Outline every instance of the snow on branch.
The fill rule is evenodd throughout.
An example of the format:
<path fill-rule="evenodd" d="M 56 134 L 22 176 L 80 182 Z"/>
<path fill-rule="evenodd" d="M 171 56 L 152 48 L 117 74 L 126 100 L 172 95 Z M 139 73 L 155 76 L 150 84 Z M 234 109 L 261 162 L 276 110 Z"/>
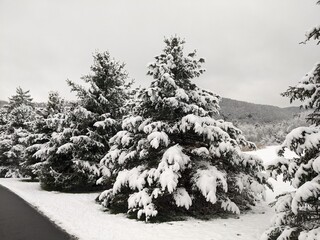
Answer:
<path fill-rule="evenodd" d="M 286 147 L 295 152 L 299 156 L 303 155 L 306 151 L 309 151 L 313 149 L 317 149 L 320 145 L 320 131 L 319 127 L 313 125 L 309 127 L 299 127 L 293 130 L 287 135 L 285 140 L 282 145 L 282 149 Z M 281 154 L 280 150 L 279 153 Z"/>
<path fill-rule="evenodd" d="M 148 221 L 150 217 L 155 217 L 158 213 L 158 212 L 155 208 L 154 204 L 152 202 L 152 196 L 151 196 L 147 193 L 148 189 L 144 189 L 130 195 L 128 200 L 128 204 L 129 210 L 134 211 L 137 209 L 139 209 L 137 214 L 137 218 L 140 219 L 144 213 L 146 220 L 147 221 Z"/>
<path fill-rule="evenodd" d="M 69 152 L 73 149 L 73 143 L 68 143 L 61 145 L 57 150 L 57 152 L 55 153 L 60 154 L 65 154 Z"/>
<path fill-rule="evenodd" d="M 216 203 L 218 199 L 216 195 L 218 185 L 219 186 L 221 186 L 224 191 L 227 192 L 228 188 L 227 182 L 225 177 L 225 173 L 219 171 L 216 167 L 212 166 L 207 166 L 207 169 L 201 169 L 197 170 L 196 175 L 195 173 L 194 180 L 195 184 L 197 187 L 201 192 L 206 199 L 206 200 L 211 202 L 212 204 Z"/>
<path fill-rule="evenodd" d="M 132 131 L 134 132 L 137 128 L 137 126 L 141 123 L 142 119 L 142 117 L 140 116 L 132 116 L 127 118 L 126 118 L 123 120 L 122 127 L 123 130 Z"/>
<path fill-rule="evenodd" d="M 110 139 L 110 143 L 125 146 L 123 147 L 128 146 L 133 139 L 133 134 L 130 132 L 126 130 L 122 130 L 124 131 L 120 131 L 114 136 Z"/>
<path fill-rule="evenodd" d="M 158 166 L 157 170 L 154 175 L 159 177 L 159 181 L 163 190 L 167 189 L 169 193 L 171 193 L 176 189 L 180 175 L 179 172 L 183 171 L 186 167 L 190 160 L 189 156 L 185 155 L 182 151 L 182 147 L 177 144 L 167 149 L 163 155 L 162 159 Z"/>
<path fill-rule="evenodd" d="M 144 187 L 146 183 L 146 178 L 148 174 L 148 170 L 147 169 L 146 171 L 144 166 L 140 166 L 133 168 L 130 170 L 126 170 L 126 169 L 120 172 L 119 173 L 113 186 L 113 194 L 120 192 L 122 186 L 128 186 L 133 190 L 137 189 L 138 190 L 142 190 Z"/>
<path fill-rule="evenodd" d="M 105 120 L 95 122 L 93 126 L 98 128 L 101 127 L 104 129 L 108 128 L 106 127 L 114 126 L 116 124 L 116 120 L 115 120 L 111 118 L 108 118 L 104 119 Z"/>
<path fill-rule="evenodd" d="M 164 132 L 160 131 L 162 132 L 153 132 L 148 135 L 147 138 L 150 143 L 150 144 L 153 148 L 157 149 L 161 143 L 165 146 L 167 147 L 169 144 L 169 140 L 168 135 Z"/>
<path fill-rule="evenodd" d="M 292 211 L 294 214 L 298 214 L 299 206 L 305 202 L 309 199 L 312 198 L 316 199 L 319 198 L 320 192 L 320 184 L 317 182 L 313 181 L 309 181 L 305 183 L 300 187 L 298 188 L 293 198 L 291 207 Z"/>
<path fill-rule="evenodd" d="M 228 198 L 226 200 L 222 200 L 221 203 L 221 208 L 225 210 L 226 211 L 232 212 L 238 214 L 240 214 L 240 210 L 237 205 Z"/>
<path fill-rule="evenodd" d="M 185 188 L 181 187 L 179 188 L 177 188 L 173 195 L 173 197 L 177 206 L 180 207 L 185 207 L 187 210 L 192 204 L 192 200 L 190 196 L 186 190 Z"/>

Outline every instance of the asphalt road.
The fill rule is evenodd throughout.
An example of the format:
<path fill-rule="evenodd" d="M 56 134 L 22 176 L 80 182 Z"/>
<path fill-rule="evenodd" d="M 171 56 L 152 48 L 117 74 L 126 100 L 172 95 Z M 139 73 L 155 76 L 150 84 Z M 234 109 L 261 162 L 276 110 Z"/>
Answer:
<path fill-rule="evenodd" d="M 61 230 L 55 225 L 47 218 L 39 213 L 27 203 L 22 199 L 7 189 L 0 185 L 0 240 L 68 240 L 73 239 L 66 233 Z"/>

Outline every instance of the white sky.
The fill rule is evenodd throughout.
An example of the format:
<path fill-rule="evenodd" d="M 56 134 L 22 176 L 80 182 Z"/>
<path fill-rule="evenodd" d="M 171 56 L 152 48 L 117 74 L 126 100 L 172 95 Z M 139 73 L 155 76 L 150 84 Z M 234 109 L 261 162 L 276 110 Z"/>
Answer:
<path fill-rule="evenodd" d="M 92 60 L 92 53 L 97 50 L 102 51 L 108 50 L 115 59 L 125 62 L 130 76 L 135 79 L 136 85 L 148 86 L 151 80 L 146 74 L 146 65 L 163 49 L 163 37 L 176 34 L 186 39 L 186 50 L 198 49 L 198 56 L 206 59 L 206 73 L 194 81 L 201 87 L 208 89 L 225 97 L 257 103 L 289 106 L 289 100 L 280 96 L 281 92 L 285 91 L 289 85 L 293 85 L 320 60 L 320 48 L 313 41 L 306 45 L 299 44 L 304 38 L 304 33 L 310 28 L 320 23 L 320 7 L 315 0 L 166 0 L 82 0 L 0 0 L 0 99 L 5 100 L 15 93 L 15 88 L 19 86 L 30 91 L 35 101 L 46 101 L 49 90 L 58 90 L 66 99 L 74 99 L 74 95 L 70 93 L 65 80 L 69 79 L 81 83 L 80 77 L 88 73 Z"/>

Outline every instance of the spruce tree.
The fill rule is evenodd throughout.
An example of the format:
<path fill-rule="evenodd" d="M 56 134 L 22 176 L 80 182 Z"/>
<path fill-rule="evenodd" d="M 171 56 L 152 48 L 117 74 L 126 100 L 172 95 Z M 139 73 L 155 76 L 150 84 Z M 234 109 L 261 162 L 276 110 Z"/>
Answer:
<path fill-rule="evenodd" d="M 19 107 L 23 105 L 29 106 L 33 107 L 34 105 L 32 102 L 33 98 L 32 100 L 30 93 L 29 95 L 30 90 L 24 91 L 19 85 L 16 90 L 16 95 L 14 95 L 10 98 L 9 99 L 9 104 L 4 107 L 8 109 L 8 112 L 10 112 L 15 108 Z"/>
<path fill-rule="evenodd" d="M 67 81 L 73 91 L 77 94 L 79 101 L 73 104 L 69 110 L 64 113 L 54 115 L 51 119 L 51 123 L 58 123 L 58 127 L 56 131 L 52 133 L 51 140 L 34 154 L 43 160 L 39 170 L 39 178 L 42 186 L 46 189 L 52 189 L 66 191 L 82 191 L 91 190 L 96 187 L 95 183 L 99 172 L 96 166 L 109 149 L 108 140 L 117 132 L 119 127 L 118 123 L 125 111 L 125 102 L 127 99 L 126 91 L 128 87 L 125 82 L 128 77 L 127 73 L 124 69 L 124 64 L 120 63 L 112 58 L 108 52 L 98 53 L 94 55 L 94 63 L 91 67 L 92 73 L 81 78 L 90 86 L 87 88 L 68 80 Z"/>
<path fill-rule="evenodd" d="M 28 91 L 23 91 L 19 86 L 16 91 L 16 94 L 9 98 L 9 103 L 3 108 L 6 110 L 2 110 L 2 122 L 0 140 L 0 177 L 17 177 L 21 176 L 21 164 L 24 159 L 24 153 L 25 149 L 28 145 L 27 138 L 30 133 L 32 129 L 32 124 L 34 120 L 34 104 L 32 103 L 32 99 Z"/>
<path fill-rule="evenodd" d="M 46 106 L 46 114 L 47 116 L 62 112 L 65 106 L 65 102 L 64 99 L 61 98 L 58 92 L 52 91 L 50 92 L 49 93 L 48 100 Z"/>
<path fill-rule="evenodd" d="M 307 127 L 299 127 L 291 131 L 286 137 L 278 151 L 279 158 L 269 165 L 268 169 L 270 176 L 276 179 L 278 175 L 283 174 L 283 180 L 291 183 L 295 190 L 278 196 L 275 206 L 276 215 L 273 221 L 273 226 L 263 234 L 261 239 L 266 240 L 280 239 L 293 240 L 299 240 L 320 239 L 320 140 L 320 99 L 319 95 L 320 87 L 320 63 L 317 63 L 308 74 L 307 73 L 297 85 L 289 87 L 282 95 L 290 98 L 290 101 L 299 100 L 303 102 L 302 108 L 313 110 L 307 118 L 311 125 Z M 320 27 L 317 26 L 306 33 L 306 41 L 313 39 L 319 42 L 320 38 Z M 284 153 L 286 149 L 293 151 L 297 156 L 289 159 L 284 157 Z"/>
<path fill-rule="evenodd" d="M 58 92 L 49 92 L 48 100 L 44 108 L 36 108 L 35 113 L 34 119 L 32 123 L 32 128 L 30 133 L 27 138 L 27 143 L 28 147 L 24 150 L 24 159 L 21 165 L 21 172 L 24 176 L 28 176 L 33 179 L 37 177 L 37 173 L 41 160 L 35 156 L 35 153 L 43 147 L 49 142 L 51 138 L 51 134 L 56 131 L 59 125 L 56 123 L 52 123 L 52 118 L 56 115 L 63 113 L 65 110 L 65 104 L 64 100 L 60 97 Z"/>
<path fill-rule="evenodd" d="M 196 51 L 192 52 L 185 56 L 183 51 L 184 41 L 178 37 L 165 38 L 165 47 L 160 55 L 156 56 L 154 62 L 149 64 L 147 74 L 153 78 L 150 87 L 138 91 L 132 115 L 125 118 L 122 122 L 122 130 L 110 139 L 110 150 L 101 161 L 100 166 L 103 175 L 97 182 L 103 185 L 105 180 L 114 179 L 113 186 L 100 194 L 98 200 L 105 207 L 114 211 L 121 209 L 138 218 L 142 218 L 147 221 L 154 217 L 162 217 L 166 219 L 176 213 L 195 215 L 207 215 L 223 211 L 232 212 L 238 214 L 264 195 L 266 176 L 261 172 L 263 168 L 261 160 L 241 151 L 241 146 L 255 147 L 252 143 L 246 141 L 239 130 L 232 123 L 221 120 L 215 120 L 212 116 L 218 112 L 220 97 L 208 91 L 201 89 L 192 83 L 193 79 L 200 76 L 205 70 L 202 66 L 204 59 L 196 57 Z"/>
<path fill-rule="evenodd" d="M 14 177 L 22 177 L 20 164 L 23 162 L 24 152 L 27 145 L 26 139 L 29 133 L 29 132 L 21 128 L 14 129 L 9 133 L 1 134 L 0 139 L 0 177 L 7 177 L 5 178 Z"/>

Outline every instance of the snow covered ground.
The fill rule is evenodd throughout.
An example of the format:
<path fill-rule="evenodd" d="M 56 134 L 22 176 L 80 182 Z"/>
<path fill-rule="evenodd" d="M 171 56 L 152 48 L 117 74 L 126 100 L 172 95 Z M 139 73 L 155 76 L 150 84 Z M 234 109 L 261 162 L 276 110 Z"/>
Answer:
<path fill-rule="evenodd" d="M 272 209 L 265 203 L 255 207 L 249 214 L 241 215 L 239 219 L 235 218 L 223 219 L 213 219 L 209 221 L 202 221 L 194 219 L 190 219 L 186 221 L 155 224 L 148 224 L 134 220 L 128 219 L 122 214 L 113 215 L 107 212 L 103 212 L 101 206 L 95 203 L 98 193 L 80 194 L 72 194 L 42 191 L 38 183 L 23 182 L 17 179 L 0 179 L 0 184 L 8 188 L 45 214 L 63 229 L 82 240 L 133 240 L 137 239 L 142 240 L 174 239 L 193 240 L 199 239 L 204 240 L 257 240 L 265 229 L 269 226 L 270 220 L 274 214 Z M 276 192 L 267 191 L 267 203 L 273 201 L 275 196 L 281 192 L 290 190 L 289 185 L 284 183 L 279 179 L 273 183 Z M 268 147 L 251 153 L 259 156 L 267 163 L 273 160 L 276 156 L 275 151 L 276 147 Z"/>
<path fill-rule="evenodd" d="M 269 188 L 266 192 L 266 202 L 269 203 L 274 201 L 276 196 L 284 192 L 293 190 L 293 186 L 292 188 L 289 183 L 284 183 L 281 176 L 279 176 L 277 180 L 271 179 L 270 177 L 269 181 L 273 186 L 275 191 L 271 191 Z M 258 156 L 264 161 L 264 165 L 266 165 L 270 163 L 275 159 L 277 158 L 276 149 L 277 151 L 278 146 L 271 146 L 263 149 L 258 150 L 250 153 Z M 286 150 L 285 155 L 285 157 L 290 158 L 295 156 L 296 155 L 292 152 Z"/>

